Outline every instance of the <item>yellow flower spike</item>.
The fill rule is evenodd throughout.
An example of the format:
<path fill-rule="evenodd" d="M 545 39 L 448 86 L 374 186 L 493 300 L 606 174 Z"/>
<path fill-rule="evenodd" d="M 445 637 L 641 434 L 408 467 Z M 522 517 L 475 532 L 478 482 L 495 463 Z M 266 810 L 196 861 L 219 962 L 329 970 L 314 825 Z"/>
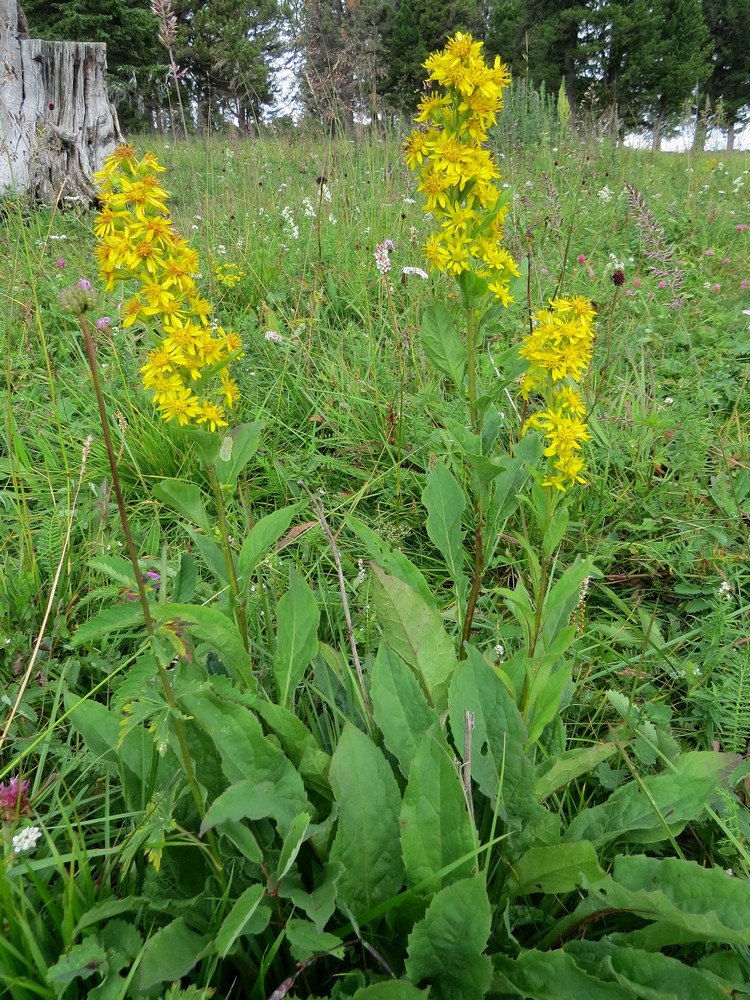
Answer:
<path fill-rule="evenodd" d="M 230 355 L 242 347 L 236 335 L 225 335 L 221 328 L 214 336 L 209 329 L 211 304 L 199 295 L 193 276 L 201 269 L 198 254 L 173 228 L 167 205 L 170 193 L 161 186 L 158 175 L 165 170 L 153 153 L 146 153 L 139 161 L 132 146 L 121 146 L 110 156 L 96 176 L 102 208 L 93 225 L 98 242 L 95 252 L 100 271 L 109 291 L 122 282 L 135 282 L 135 293 L 125 300 L 121 313 L 124 328 L 139 322 L 151 328 L 156 345 L 140 369 L 144 386 L 165 422 L 206 424 L 212 431 L 227 425 L 222 405 L 208 398 L 209 385 L 203 390 L 204 373 L 228 361 Z M 235 264 L 226 264 L 217 269 L 217 280 L 233 288 L 244 275 Z M 225 370 L 220 371 L 223 404 L 232 407 L 239 391 Z"/>

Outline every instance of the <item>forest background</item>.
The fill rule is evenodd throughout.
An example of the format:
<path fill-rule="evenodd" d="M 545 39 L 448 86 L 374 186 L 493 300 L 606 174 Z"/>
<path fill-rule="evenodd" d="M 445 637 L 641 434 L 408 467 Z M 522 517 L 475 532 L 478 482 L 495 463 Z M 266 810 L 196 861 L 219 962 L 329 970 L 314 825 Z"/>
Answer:
<path fill-rule="evenodd" d="M 594 117 L 620 142 L 629 131 L 649 131 L 654 150 L 681 125 L 692 119 L 695 150 L 703 149 L 711 129 L 722 130 L 729 150 L 750 116 L 750 0 L 450 0 L 261 0 L 252 6 L 242 0 L 175 0 L 176 36 L 174 52 L 182 86 L 188 95 L 189 124 L 200 131 L 220 130 L 231 124 L 253 133 L 281 86 L 293 95 L 285 110 L 301 111 L 303 120 L 353 128 L 357 121 L 381 121 L 415 109 L 422 87 L 422 62 L 455 30 L 469 31 L 484 40 L 487 56 L 500 55 L 512 72 L 515 84 L 554 97 L 564 92 L 573 121 Z M 165 131 L 176 125 L 174 81 L 158 38 L 158 22 L 149 0 L 28 0 L 24 5 L 32 37 L 107 42 L 110 94 L 125 129 Z"/>

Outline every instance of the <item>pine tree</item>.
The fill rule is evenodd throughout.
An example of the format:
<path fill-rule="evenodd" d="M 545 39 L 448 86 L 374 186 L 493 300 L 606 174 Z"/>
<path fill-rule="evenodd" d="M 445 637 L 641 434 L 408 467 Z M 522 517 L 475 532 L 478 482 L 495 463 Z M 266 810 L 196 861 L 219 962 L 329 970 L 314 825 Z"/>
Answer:
<path fill-rule="evenodd" d="M 395 107 L 409 111 L 416 107 L 423 89 L 424 73 L 423 64 L 431 52 L 441 49 L 448 37 L 459 30 L 482 36 L 482 11 L 477 0 L 407 0 L 396 0 L 389 8 L 385 24 L 384 48 L 387 72 L 382 88 L 390 104 Z"/>
<path fill-rule="evenodd" d="M 710 109 L 720 107 L 723 117 L 723 124 L 727 129 L 727 149 L 733 148 L 735 132 L 750 116 L 750 0 L 702 0 L 703 15 L 712 41 L 711 71 L 700 94 L 708 98 Z M 695 148 L 703 150 L 709 119 L 701 107 L 703 102 L 699 99 L 699 112 L 696 128 Z"/>

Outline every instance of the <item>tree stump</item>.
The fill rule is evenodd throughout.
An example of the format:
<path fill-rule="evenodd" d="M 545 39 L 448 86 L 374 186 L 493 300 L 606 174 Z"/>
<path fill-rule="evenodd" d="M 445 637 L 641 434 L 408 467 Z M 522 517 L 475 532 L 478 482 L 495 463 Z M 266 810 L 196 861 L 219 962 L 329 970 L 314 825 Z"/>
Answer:
<path fill-rule="evenodd" d="M 116 113 L 106 97 L 106 44 L 90 42 L 54 42 L 28 38 L 25 18 L 17 0 L 0 0 L 0 195 L 25 196 L 33 203 L 53 204 L 92 203 L 96 197 L 93 174 L 122 139 Z"/>

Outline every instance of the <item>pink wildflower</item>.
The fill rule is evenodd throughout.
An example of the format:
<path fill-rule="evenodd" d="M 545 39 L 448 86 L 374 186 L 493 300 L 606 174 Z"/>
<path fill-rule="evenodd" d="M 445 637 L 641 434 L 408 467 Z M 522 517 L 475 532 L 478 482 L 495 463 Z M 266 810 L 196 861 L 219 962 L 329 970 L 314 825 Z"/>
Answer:
<path fill-rule="evenodd" d="M 705 256 L 709 257 L 714 256 L 714 251 L 710 248 L 705 251 Z"/>
<path fill-rule="evenodd" d="M 586 258 L 584 254 L 580 253 L 577 258 L 577 263 L 582 264 L 586 263 Z"/>
<path fill-rule="evenodd" d="M 17 776 L 10 779 L 8 784 L 0 783 L 0 819 L 7 821 L 12 821 L 24 815 L 30 815 L 30 809 L 28 799 L 29 782 L 25 780 L 19 783 Z"/>
<path fill-rule="evenodd" d="M 55 260 L 55 266 L 60 269 L 64 269 L 65 265 L 65 261 L 63 258 L 59 258 Z"/>

